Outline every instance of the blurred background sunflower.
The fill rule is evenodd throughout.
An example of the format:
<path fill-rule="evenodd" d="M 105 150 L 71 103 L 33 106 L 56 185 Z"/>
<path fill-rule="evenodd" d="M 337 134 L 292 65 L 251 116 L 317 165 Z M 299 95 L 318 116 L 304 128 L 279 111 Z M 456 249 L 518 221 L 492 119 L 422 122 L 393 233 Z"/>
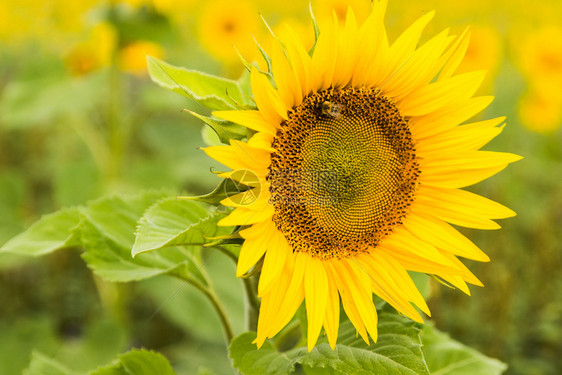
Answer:
<path fill-rule="evenodd" d="M 217 181 L 207 168 L 214 163 L 196 148 L 209 139 L 206 128 L 180 109 L 197 106 L 152 84 L 146 72 L 145 54 L 163 58 L 171 63 L 237 79 L 244 71 L 236 50 L 249 61 L 260 59 L 251 35 L 267 50 L 267 28 L 260 19 L 260 12 L 275 32 L 286 19 L 309 46 L 314 40 L 308 14 L 308 1 L 201 1 L 159 0 L 97 1 L 27 0 L 0 2 L 0 220 L 0 245 L 29 226 L 42 215 L 64 206 L 80 204 L 106 193 L 133 192 L 148 188 L 162 188 L 193 193 L 207 193 Z M 474 1 L 453 4 L 444 0 L 390 1 L 386 22 L 390 39 L 423 14 L 434 9 L 438 12 L 424 35 L 431 36 L 451 25 L 453 34 L 459 34 L 470 24 L 473 35 L 461 71 L 485 69 L 489 72 L 480 93 L 497 97 L 481 118 L 507 115 L 509 126 L 487 148 L 491 150 L 504 150 L 525 156 L 524 160 L 470 190 L 506 204 L 518 213 L 518 218 L 504 222 L 504 230 L 492 234 L 461 230 L 492 257 L 492 263 L 468 265 L 487 287 L 472 289 L 473 299 L 442 287 L 433 288 L 428 302 L 437 326 L 460 341 L 509 364 L 508 374 L 559 374 L 562 367 L 562 248 L 559 228 L 562 223 L 562 32 L 558 15 L 562 14 L 562 2 L 554 0 Z M 170 279 L 157 279 L 132 285 L 110 285 L 91 275 L 77 253 L 64 252 L 37 259 L 0 255 L 0 374 L 17 374 L 28 365 L 31 350 L 36 349 L 78 370 L 86 370 L 108 362 L 132 344 L 160 350 L 171 360 L 179 373 L 196 373 L 207 368 L 221 374 L 230 372 L 219 326 L 209 305 L 196 292 Z M 243 327 L 242 292 L 231 263 L 210 254 L 211 272 L 239 331 Z M 370 6 L 368 0 L 311 1 L 317 15 L 334 8 L 339 18 L 351 6 L 360 20 Z"/>

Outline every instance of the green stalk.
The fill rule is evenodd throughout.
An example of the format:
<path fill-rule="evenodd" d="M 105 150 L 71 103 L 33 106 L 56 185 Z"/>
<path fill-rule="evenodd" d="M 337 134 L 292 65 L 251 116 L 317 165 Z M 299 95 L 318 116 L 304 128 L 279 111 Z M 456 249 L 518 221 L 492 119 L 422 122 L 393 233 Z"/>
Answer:
<path fill-rule="evenodd" d="M 246 300 L 247 304 L 246 309 L 247 313 L 246 318 L 247 329 L 250 331 L 257 331 L 257 326 L 259 305 L 259 301 L 257 295 L 257 287 L 256 278 L 252 277 L 242 278 L 246 294 Z"/>
<path fill-rule="evenodd" d="M 218 315 L 219 319 L 224 331 L 227 346 L 229 346 L 234 336 L 233 329 L 225 309 L 223 305 L 211 285 L 208 278 L 205 274 L 204 270 L 200 271 L 207 281 L 208 286 L 203 285 L 199 282 L 191 278 L 181 271 L 172 272 L 170 275 L 175 276 L 193 286 L 200 291 L 206 296 Z"/>

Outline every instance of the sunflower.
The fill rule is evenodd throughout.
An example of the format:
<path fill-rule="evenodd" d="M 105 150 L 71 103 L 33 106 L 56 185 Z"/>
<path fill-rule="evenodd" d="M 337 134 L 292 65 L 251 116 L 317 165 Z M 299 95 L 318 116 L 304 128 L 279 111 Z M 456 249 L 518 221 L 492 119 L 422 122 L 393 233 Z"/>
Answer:
<path fill-rule="evenodd" d="M 308 321 L 307 336 L 309 351 L 313 348 L 323 327 L 331 348 L 335 347 L 339 327 L 340 301 L 348 317 L 366 343 L 377 338 L 377 313 L 373 301 L 373 292 L 401 313 L 418 322 L 423 320 L 414 305 L 429 316 L 430 311 L 407 271 L 421 272 L 433 275 L 469 294 L 467 284 L 482 285 L 457 257 L 489 262 L 489 257 L 450 224 L 483 230 L 500 228 L 493 220 L 513 216 L 515 212 L 497 203 L 462 189 L 493 175 L 521 157 L 512 154 L 477 150 L 502 131 L 504 117 L 460 125 L 490 105 L 492 97 L 472 97 L 486 74 L 482 71 L 455 75 L 469 42 L 468 30 L 456 37 L 444 31 L 417 48 L 418 39 L 434 12 L 428 13 L 415 22 L 394 43 L 389 44 L 383 23 L 386 1 L 375 1 L 366 21 L 359 26 L 352 10 L 348 10 L 344 25 L 339 24 L 337 15 L 325 21 L 312 55 L 300 44 L 298 35 L 288 26 L 278 35 L 271 53 L 273 82 L 255 67 L 251 72 L 251 86 L 257 110 L 218 111 L 216 116 L 242 125 L 256 132 L 247 142 L 231 140 L 230 145 L 207 147 L 205 153 L 233 170 L 252 170 L 260 180 L 261 192 L 251 205 L 224 202 L 236 208 L 218 224 L 226 226 L 242 226 L 240 233 L 244 239 L 237 266 L 237 276 L 242 277 L 259 262 L 261 267 L 258 290 L 261 302 L 255 343 L 260 347 L 266 339 L 274 336 L 290 321 L 304 299 Z M 230 177 L 233 172 L 224 172 L 221 177 Z"/>

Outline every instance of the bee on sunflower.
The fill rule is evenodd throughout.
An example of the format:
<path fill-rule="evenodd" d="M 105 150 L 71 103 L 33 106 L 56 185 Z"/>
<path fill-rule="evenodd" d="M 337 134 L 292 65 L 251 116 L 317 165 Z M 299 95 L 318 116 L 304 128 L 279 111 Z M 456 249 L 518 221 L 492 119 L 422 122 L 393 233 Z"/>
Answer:
<path fill-rule="evenodd" d="M 468 29 L 456 38 L 445 30 L 418 47 L 419 36 L 433 16 L 433 12 L 426 14 L 415 22 L 393 42 L 389 43 L 383 21 L 387 0 L 374 0 L 371 14 L 360 25 L 352 10 L 348 10 L 344 24 L 340 24 L 337 16 L 325 21 L 312 52 L 307 51 L 292 28 L 287 26 L 275 36 L 271 53 L 272 79 L 255 67 L 251 68 L 251 87 L 257 110 L 214 111 L 214 116 L 242 125 L 256 133 L 246 142 L 231 139 L 230 145 L 207 147 L 205 153 L 233 170 L 252 170 L 259 180 L 260 193 L 251 204 L 239 204 L 240 200 L 224 200 L 235 209 L 218 225 L 242 227 L 240 234 L 244 239 L 237 266 L 237 276 L 242 277 L 259 263 L 260 270 L 258 295 L 261 299 L 255 342 L 259 348 L 266 339 L 275 336 L 291 319 L 304 300 L 308 322 L 308 350 L 313 349 L 323 327 L 332 348 L 336 345 L 341 304 L 350 320 L 366 343 L 377 340 L 377 313 L 373 300 L 374 293 L 414 321 L 423 322 L 417 308 L 429 316 L 428 306 L 410 278 L 408 270 L 430 274 L 469 294 L 468 284 L 483 285 L 457 257 L 486 262 L 490 258 L 451 225 L 485 230 L 500 228 L 493 220 L 515 216 L 514 212 L 498 203 L 462 189 L 492 176 L 521 158 L 515 154 L 478 150 L 502 131 L 504 117 L 475 122 L 469 120 L 487 107 L 493 97 L 473 97 L 485 75 L 483 71 L 455 74 L 468 46 L 470 35 Z M 233 176 L 233 171 L 220 174 L 224 179 Z"/>

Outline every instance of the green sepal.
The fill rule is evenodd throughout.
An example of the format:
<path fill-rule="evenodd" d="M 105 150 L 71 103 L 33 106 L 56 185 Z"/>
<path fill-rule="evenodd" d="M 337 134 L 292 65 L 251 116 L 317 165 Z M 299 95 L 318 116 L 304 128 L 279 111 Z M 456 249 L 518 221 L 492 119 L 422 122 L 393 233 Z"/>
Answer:
<path fill-rule="evenodd" d="M 183 196 L 177 198 L 195 201 L 202 202 L 216 206 L 220 206 L 222 201 L 227 198 L 231 196 L 235 195 L 248 190 L 251 188 L 239 182 L 233 180 L 229 178 L 224 178 L 217 186 L 213 191 L 207 194 L 198 196 Z"/>
<path fill-rule="evenodd" d="M 312 9 L 312 3 L 309 3 L 309 10 L 313 26 L 314 34 L 315 38 L 314 42 L 312 46 L 308 52 L 311 57 L 313 56 L 315 48 L 317 44 L 320 33 L 320 30 Z"/>
<path fill-rule="evenodd" d="M 217 135 L 222 143 L 228 144 L 231 139 L 241 140 L 247 138 L 248 134 L 247 128 L 237 124 L 227 121 L 205 116 L 189 110 L 184 110 L 189 113 L 195 117 L 201 120 L 213 130 Z"/>

